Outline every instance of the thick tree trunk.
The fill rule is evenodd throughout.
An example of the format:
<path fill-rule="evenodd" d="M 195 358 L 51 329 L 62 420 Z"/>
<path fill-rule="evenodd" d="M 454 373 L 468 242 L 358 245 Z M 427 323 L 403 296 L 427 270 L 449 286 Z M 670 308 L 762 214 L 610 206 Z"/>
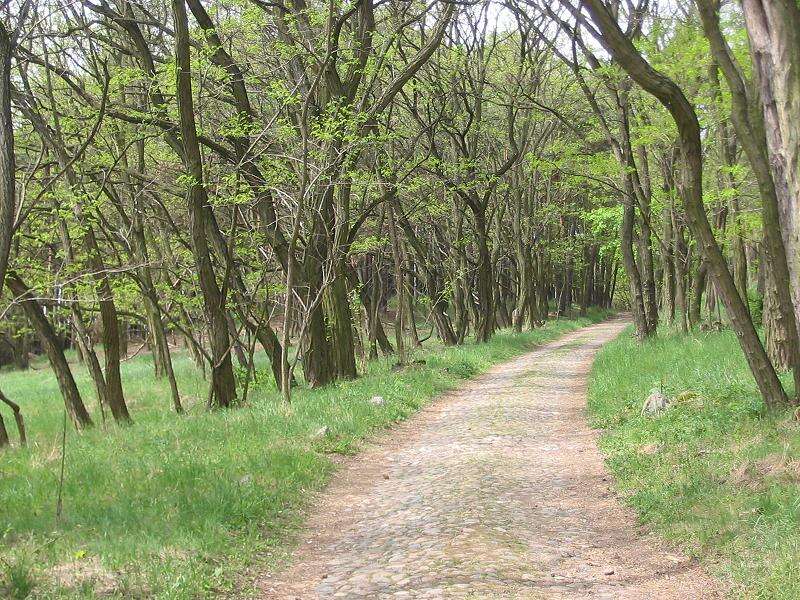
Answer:
<path fill-rule="evenodd" d="M 746 0 L 744 7 L 757 83 L 760 87 L 763 114 L 757 107 L 721 31 L 719 23 L 719 6 L 715 0 L 698 0 L 699 13 L 713 53 L 731 92 L 731 120 L 757 180 L 762 203 L 762 220 L 764 224 L 764 252 L 768 268 L 773 273 L 775 309 L 781 313 L 779 321 L 783 326 L 793 352 L 791 357 L 796 393 L 800 395 L 800 337 L 798 333 L 798 318 L 800 314 L 800 283 L 798 279 L 798 247 L 796 234 L 800 221 L 796 214 L 800 206 L 798 166 L 800 130 L 796 120 L 800 110 L 800 48 L 800 10 L 793 0 L 777 0 L 764 3 L 760 0 Z M 744 287 L 744 300 L 746 304 L 746 274 L 739 273 L 736 281 L 739 288 Z M 735 248 L 736 263 L 743 260 L 743 249 Z M 734 163 L 732 152 L 728 149 L 726 162 Z M 786 147 L 783 135 L 787 135 L 794 140 Z M 786 109 L 794 111 L 787 117 Z M 776 50 L 779 57 L 776 65 Z"/>
<path fill-rule="evenodd" d="M 11 78 L 13 47 L 12 33 L 7 30 L 4 23 L 0 22 L 0 292 L 2 290 L 12 238 L 16 206 L 15 180 L 16 174 L 16 168 L 14 146 L 14 127 L 12 119 L 11 102 Z"/>
<path fill-rule="evenodd" d="M 792 344 L 789 325 L 779 309 L 779 303 L 777 295 L 776 283 L 771 272 L 767 270 L 766 277 L 762 321 L 764 328 L 766 350 L 772 363 L 779 372 L 787 372 L 791 367 L 795 349 Z"/>
<path fill-rule="evenodd" d="M 800 321 L 800 7 L 795 0 L 743 0 L 742 4 L 763 114 L 770 167 L 774 181 L 782 235 L 787 257 L 796 321 Z"/>
<path fill-rule="evenodd" d="M 202 159 L 197 138 L 194 114 L 190 65 L 190 48 L 188 22 L 184 0 L 172 0 L 175 27 L 176 84 L 184 165 L 190 180 L 187 185 L 190 239 L 209 329 L 211 352 L 211 392 L 209 396 L 209 406 L 228 407 L 235 401 L 236 393 L 225 312 L 225 299 L 216 280 L 207 236 L 211 220 L 209 201 L 203 179 Z"/>
<path fill-rule="evenodd" d="M 357 377 L 353 335 L 353 324 L 346 284 L 345 265 L 339 260 L 332 284 L 325 290 L 324 299 L 324 306 L 328 324 L 335 376 L 345 379 L 353 379 Z"/>

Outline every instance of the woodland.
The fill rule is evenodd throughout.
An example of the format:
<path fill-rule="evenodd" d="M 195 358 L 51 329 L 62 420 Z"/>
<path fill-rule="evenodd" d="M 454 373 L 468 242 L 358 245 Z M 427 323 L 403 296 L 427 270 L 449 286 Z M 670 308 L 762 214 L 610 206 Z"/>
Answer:
<path fill-rule="evenodd" d="M 202 597 L 230 584 L 207 557 L 217 553 L 240 562 L 283 537 L 258 537 L 262 523 L 290 529 L 306 489 L 320 487 L 329 469 L 320 455 L 352 452 L 370 429 L 404 418 L 437 392 L 543 339 L 620 310 L 631 314 L 632 327 L 602 367 L 619 379 L 597 378 L 595 417 L 605 428 L 621 422 L 608 411 L 636 412 L 650 387 L 664 387 L 664 372 L 641 371 L 636 358 L 675 351 L 674 391 L 710 383 L 677 381 L 695 341 L 708 353 L 691 359 L 712 378 L 727 368 L 765 436 L 794 421 L 800 378 L 800 7 L 796 0 L 156 0 L 0 0 L 0 541 L 0 589 L 24 598 L 45 586 L 32 563 L 58 564 L 87 551 L 118 565 L 152 561 L 145 588 L 162 597 Z M 223 471 L 255 459 L 246 443 L 265 435 L 312 440 L 314 458 L 268 454 L 274 484 L 268 500 L 253 491 L 252 507 L 221 507 L 230 497 L 189 485 L 153 506 L 187 519 L 192 507 L 249 541 L 211 543 L 189 561 L 179 552 L 183 539 L 164 532 L 110 543 L 86 530 L 139 527 L 123 513 L 162 461 L 202 454 Z M 360 412 L 340 431 L 313 410 L 344 411 L 352 394 L 386 396 L 394 412 L 380 417 Z M 200 587 L 174 591 L 180 564 L 193 563 Z M 637 374 L 642 378 L 624 405 L 602 404 Z"/>

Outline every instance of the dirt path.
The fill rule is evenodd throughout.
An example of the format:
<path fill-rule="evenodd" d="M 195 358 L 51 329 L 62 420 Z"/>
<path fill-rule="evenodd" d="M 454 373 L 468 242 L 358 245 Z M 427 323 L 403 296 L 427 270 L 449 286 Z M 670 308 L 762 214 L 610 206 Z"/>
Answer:
<path fill-rule="evenodd" d="M 585 393 L 588 370 L 598 348 L 618 334 L 626 323 L 621 318 L 582 329 L 501 366 L 440 399 L 349 463 L 328 487 L 308 523 L 308 530 L 287 571 L 258 582 L 264 598 L 503 598 L 598 598 L 687 599 L 716 598 L 713 583 L 693 561 L 672 553 L 637 527 L 634 517 L 614 496 L 596 444 L 596 435 L 585 423 Z"/>

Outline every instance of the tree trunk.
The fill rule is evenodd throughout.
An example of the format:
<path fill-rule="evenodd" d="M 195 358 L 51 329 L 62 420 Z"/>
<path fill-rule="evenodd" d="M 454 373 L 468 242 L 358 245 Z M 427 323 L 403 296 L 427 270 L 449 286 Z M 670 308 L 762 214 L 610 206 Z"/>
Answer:
<path fill-rule="evenodd" d="M 405 365 L 407 361 L 404 338 L 404 319 L 405 305 L 402 264 L 402 259 L 399 238 L 395 222 L 394 209 L 393 205 L 389 203 L 388 210 L 388 226 L 394 264 L 394 271 L 397 305 L 394 327 L 398 360 L 398 364 Z"/>
<path fill-rule="evenodd" d="M 700 127 L 694 110 L 678 86 L 670 79 L 652 68 L 620 29 L 618 24 L 601 0 L 586 0 L 586 6 L 601 34 L 601 42 L 625 71 L 642 87 L 657 98 L 672 115 L 679 131 L 681 152 L 684 165 L 684 187 L 683 199 L 690 226 L 721 294 L 732 325 L 766 405 L 773 406 L 787 402 L 787 396 L 759 338 L 746 307 L 740 297 L 721 251 L 716 241 L 705 213 L 702 196 L 702 150 L 700 138 Z"/>
<path fill-rule="evenodd" d="M 698 0 L 699 13 L 714 56 L 726 78 L 731 94 L 731 120 L 757 180 L 762 203 L 762 219 L 764 226 L 764 253 L 768 268 L 773 274 L 775 309 L 781 313 L 779 321 L 784 327 L 793 353 L 791 357 L 796 393 L 800 395 L 800 337 L 797 332 L 800 309 L 798 259 L 797 228 L 800 223 L 796 215 L 800 191 L 797 174 L 800 138 L 797 116 L 800 112 L 800 66 L 793 64 L 800 60 L 800 9 L 789 0 L 779 0 L 763 3 L 759 0 L 744 2 L 745 20 L 749 35 L 757 83 L 760 87 L 763 113 L 758 110 L 719 26 L 719 5 L 713 0 Z M 736 281 L 740 288 L 744 286 L 744 300 L 746 304 L 746 274 L 740 274 Z M 736 262 L 743 261 L 743 249 L 735 248 Z M 784 134 L 795 139 L 784 147 Z M 725 161 L 734 163 L 732 153 L 729 149 Z M 788 119 L 785 111 L 788 107 L 794 110 Z M 775 51 L 779 52 L 780 59 L 775 64 Z"/>
<path fill-rule="evenodd" d="M 800 8 L 795 0 L 743 0 L 742 6 L 749 38 L 755 76 L 761 102 L 771 171 L 774 182 L 782 236 L 787 257 L 796 321 L 800 321 L 800 29 Z"/>
<path fill-rule="evenodd" d="M 11 80 L 12 60 L 14 40 L 2 21 L 0 24 L 0 291 L 2 291 L 12 239 L 16 207 L 16 197 L 15 186 L 16 170 L 14 140 L 14 128 L 11 107 Z M 20 15 L 20 24 L 25 17 Z"/>
<path fill-rule="evenodd" d="M 640 341 L 646 339 L 650 334 L 648 326 L 640 273 L 635 258 L 633 250 L 633 231 L 635 220 L 635 212 L 632 193 L 626 193 L 623 198 L 623 217 L 620 236 L 623 261 L 623 266 L 628 277 L 631 300 L 631 306 L 636 336 Z"/>
<path fill-rule="evenodd" d="M 488 243 L 489 236 L 488 231 L 488 225 L 485 212 L 482 207 L 477 206 L 472 208 L 475 222 L 476 234 L 476 240 L 478 251 L 476 275 L 477 281 L 478 314 L 476 319 L 475 332 L 476 341 L 480 343 L 488 342 L 495 330 L 495 309 L 493 283 L 493 272 L 491 255 Z"/>
<path fill-rule="evenodd" d="M 98 358 L 92 343 L 91 335 L 87 329 L 81 310 L 77 302 L 73 302 L 71 306 L 72 324 L 75 332 L 74 336 L 77 343 L 77 346 L 93 382 L 102 419 L 103 424 L 105 424 L 105 412 L 104 407 L 108 406 L 106 394 L 106 386 L 105 377 Z"/>
<path fill-rule="evenodd" d="M 21 447 L 25 447 L 27 444 L 27 439 L 24 421 L 19 405 L 7 398 L 4 393 L 0 390 L 0 402 L 5 404 L 12 410 L 17 428 L 19 437 L 19 442 Z M 9 438 L 0 414 L 0 449 L 5 445 L 9 445 Z"/>
<path fill-rule="evenodd" d="M 337 261 L 333 282 L 324 292 L 324 304 L 330 338 L 329 338 L 336 378 L 353 379 L 357 377 L 354 348 L 353 333 L 353 324 L 346 284 L 345 266 L 342 261 Z"/>
<path fill-rule="evenodd" d="M 670 198 L 670 204 L 663 209 L 662 214 L 663 229 L 662 246 L 662 270 L 663 274 L 662 295 L 662 309 L 668 325 L 672 326 L 675 315 L 676 277 L 673 242 L 672 211 L 673 213 L 672 202 Z"/>
<path fill-rule="evenodd" d="M 62 344 L 43 312 L 41 306 L 31 295 L 31 290 L 15 275 L 8 275 L 7 280 L 10 289 L 18 298 L 32 327 L 36 332 L 44 349 L 57 380 L 68 413 L 77 430 L 91 427 L 93 423 L 80 395 L 64 353 Z"/>
<path fill-rule="evenodd" d="M 768 270 L 766 274 L 765 293 L 763 301 L 763 308 L 762 321 L 764 328 L 766 350 L 775 369 L 780 372 L 786 372 L 791 368 L 794 350 L 789 331 L 789 326 L 781 312 L 778 305 L 777 288 L 773 274 Z"/>
<path fill-rule="evenodd" d="M 197 138 L 194 114 L 190 65 L 190 47 L 188 22 L 184 0 L 173 0 L 175 31 L 176 84 L 184 165 L 188 176 L 187 191 L 190 239 L 205 310 L 209 325 L 209 334 L 211 349 L 211 373 L 212 377 L 209 406 L 229 407 L 236 398 L 235 382 L 229 345 L 230 340 L 225 315 L 225 299 L 216 280 L 207 236 L 211 220 L 209 201 L 203 179 L 202 159 Z"/>

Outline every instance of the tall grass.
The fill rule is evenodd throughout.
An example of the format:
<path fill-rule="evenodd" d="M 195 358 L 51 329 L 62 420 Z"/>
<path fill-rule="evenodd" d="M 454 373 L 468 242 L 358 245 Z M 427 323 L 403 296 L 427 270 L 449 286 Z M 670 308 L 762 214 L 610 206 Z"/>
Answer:
<path fill-rule="evenodd" d="M 54 598 L 107 596 L 188 599 L 216 596 L 243 584 L 241 574 L 256 559 L 268 565 L 281 558 L 299 522 L 311 492 L 320 489 L 334 469 L 331 453 L 354 453 L 369 433 L 406 418 L 437 394 L 492 365 L 605 316 L 598 311 L 585 318 L 550 322 L 542 328 L 521 334 L 501 332 L 487 344 L 448 348 L 434 345 L 415 352 L 414 358 L 422 361 L 397 371 L 389 358 L 371 362 L 361 378 L 312 391 L 299 386 L 290 406 L 283 405 L 264 364 L 246 405 L 210 413 L 203 409 L 206 386 L 187 356 L 176 353 L 175 368 L 188 412 L 180 417 L 171 413 L 166 382 L 153 379 L 150 358 L 143 355 L 123 364 L 125 391 L 136 424 L 120 429 L 110 424 L 79 435 L 68 428 L 62 516 L 55 515 L 64 409 L 50 370 L 0 373 L 0 387 L 22 405 L 31 436 L 29 449 L 0 453 L 0 596 Z M 87 374 L 76 366 L 78 383 L 86 399 L 94 398 Z M 374 395 L 381 395 L 386 403 L 376 406 L 368 401 Z M 328 428 L 325 437 L 314 436 L 323 426 Z"/>
<path fill-rule="evenodd" d="M 790 409 L 766 411 L 732 331 L 714 333 L 666 334 L 640 345 L 635 342 L 629 332 L 601 350 L 593 368 L 589 391 L 589 407 L 592 424 L 605 430 L 600 442 L 618 486 L 645 524 L 707 561 L 712 570 L 731 583 L 733 598 L 800 599 L 800 431 Z M 662 388 L 668 396 L 684 396 L 658 418 L 641 415 L 642 404 L 652 388 Z"/>

